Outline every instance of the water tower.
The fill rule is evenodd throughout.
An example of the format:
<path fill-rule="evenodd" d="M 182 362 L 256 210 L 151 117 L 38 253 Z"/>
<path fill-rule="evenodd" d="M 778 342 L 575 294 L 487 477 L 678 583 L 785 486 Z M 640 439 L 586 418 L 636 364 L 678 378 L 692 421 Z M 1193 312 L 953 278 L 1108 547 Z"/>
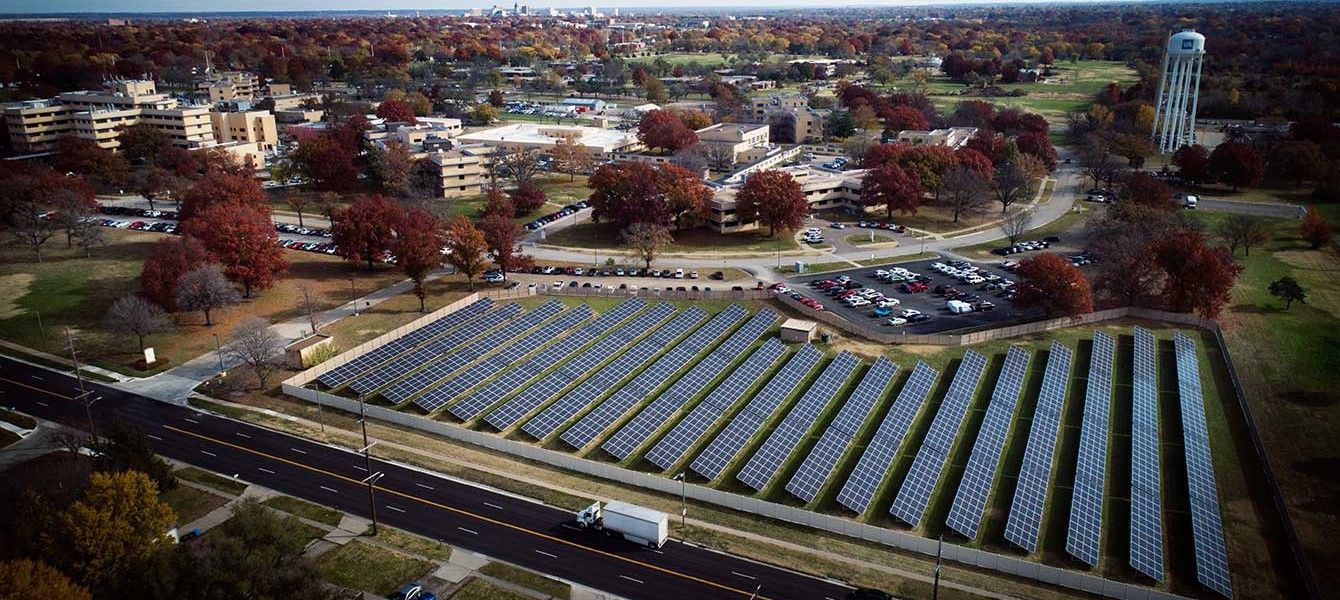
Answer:
<path fill-rule="evenodd" d="M 1161 80 L 1157 97 L 1157 108 L 1152 134 L 1161 154 L 1170 154 L 1185 145 L 1195 144 L 1195 127 L 1201 69 L 1205 52 L 1205 36 L 1190 30 L 1175 33 L 1170 37 L 1164 56 Z"/>

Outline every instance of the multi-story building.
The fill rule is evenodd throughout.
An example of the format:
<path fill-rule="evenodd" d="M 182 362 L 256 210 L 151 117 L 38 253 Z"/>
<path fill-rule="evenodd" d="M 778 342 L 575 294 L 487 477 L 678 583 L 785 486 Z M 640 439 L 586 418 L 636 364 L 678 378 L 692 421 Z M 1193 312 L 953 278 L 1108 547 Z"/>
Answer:
<path fill-rule="evenodd" d="M 218 102 L 240 100 L 251 100 L 258 97 L 261 89 L 261 82 L 258 76 L 248 72 L 232 71 L 211 73 L 204 81 L 197 82 L 196 92 L 211 103 Z"/>
<path fill-rule="evenodd" d="M 771 133 L 775 136 L 782 135 L 778 142 L 795 144 L 823 142 L 831 111 L 827 110 L 810 108 L 806 97 L 799 94 L 785 94 L 768 96 L 754 99 L 752 105 L 754 120 L 758 122 L 774 123 L 780 120 L 787 126 L 775 128 Z"/>
<path fill-rule="evenodd" d="M 699 142 L 711 168 L 721 171 L 739 163 L 752 161 L 762 157 L 769 150 L 769 126 L 765 124 L 721 123 L 697 130 Z"/>
<path fill-rule="evenodd" d="M 265 152 L 274 150 L 278 142 L 278 137 L 275 116 L 268 111 L 255 110 L 232 112 L 210 112 L 210 118 L 215 141 L 219 143 L 254 143 Z"/>
<path fill-rule="evenodd" d="M 932 145 L 946 146 L 953 149 L 961 148 L 977 133 L 977 129 L 972 127 L 951 127 L 951 128 L 931 130 L 929 131 L 905 130 L 898 133 L 897 142 L 908 144 L 913 146 Z"/>
<path fill-rule="evenodd" d="M 812 210 L 820 210 L 843 207 L 860 210 L 860 192 L 865 170 L 832 172 L 815 169 L 805 165 L 780 169 L 789 174 L 799 183 Z M 738 219 L 735 197 L 744 182 L 715 188 L 707 222 L 708 226 L 725 233 L 755 229 L 759 226 L 756 222 L 742 222 Z"/>
<path fill-rule="evenodd" d="M 117 80 L 106 83 L 104 90 L 65 92 L 52 99 L 21 102 L 5 105 L 3 109 L 13 148 L 19 152 L 44 152 L 53 150 L 60 136 L 73 135 L 92 141 L 104 148 L 115 149 L 120 145 L 117 139 L 122 128 L 140 124 L 148 125 L 165 133 L 174 145 L 187 148 L 201 147 L 215 142 L 209 106 L 182 105 L 174 98 L 157 92 L 154 82 L 142 80 Z"/>
<path fill-rule="evenodd" d="M 461 135 L 458 139 L 463 143 L 477 143 L 500 149 L 535 148 L 545 154 L 552 154 L 554 146 L 565 140 L 597 159 L 607 158 L 611 153 L 641 150 L 641 145 L 636 136 L 629 132 L 591 127 L 546 125 L 519 123 Z"/>
<path fill-rule="evenodd" d="M 440 150 L 427 153 L 427 160 L 438 168 L 440 178 L 437 190 L 441 198 L 449 198 L 482 194 L 488 178 L 488 164 L 493 149 L 487 147 L 471 146 L 449 150 Z"/>

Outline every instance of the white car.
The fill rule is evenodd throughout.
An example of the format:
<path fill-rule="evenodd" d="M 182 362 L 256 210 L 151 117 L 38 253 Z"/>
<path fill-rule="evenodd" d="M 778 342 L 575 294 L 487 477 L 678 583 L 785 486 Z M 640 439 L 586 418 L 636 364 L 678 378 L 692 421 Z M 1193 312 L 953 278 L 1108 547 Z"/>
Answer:
<path fill-rule="evenodd" d="M 557 290 L 561 290 L 565 285 L 565 281 L 559 280 L 552 283 L 551 288 Z"/>
<path fill-rule="evenodd" d="M 894 317 L 887 320 L 886 324 L 890 326 L 903 326 L 908 322 L 907 319 L 899 317 Z"/>
<path fill-rule="evenodd" d="M 882 294 L 877 290 L 870 288 L 863 288 L 858 291 L 858 295 L 864 298 L 869 299 L 873 299 L 877 297 L 882 297 Z"/>
<path fill-rule="evenodd" d="M 984 277 L 974 274 L 965 278 L 964 281 L 969 284 L 974 285 L 982 284 L 986 281 Z"/>
<path fill-rule="evenodd" d="M 856 308 L 865 306 L 869 306 L 871 303 L 870 301 L 865 299 L 858 296 L 853 296 L 844 301 L 851 307 Z"/>
<path fill-rule="evenodd" d="M 896 307 L 900 305 L 900 300 L 893 298 L 885 298 L 876 303 L 877 308 L 892 308 Z"/>
<path fill-rule="evenodd" d="M 922 314 L 921 312 L 915 309 L 906 309 L 901 311 L 899 315 L 902 318 L 910 318 Z"/>

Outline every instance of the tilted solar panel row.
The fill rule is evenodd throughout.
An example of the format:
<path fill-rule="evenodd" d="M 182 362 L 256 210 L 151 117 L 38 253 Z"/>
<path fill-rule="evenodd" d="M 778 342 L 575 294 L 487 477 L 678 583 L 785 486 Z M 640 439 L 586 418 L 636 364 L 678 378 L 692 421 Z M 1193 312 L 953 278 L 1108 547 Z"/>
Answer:
<path fill-rule="evenodd" d="M 1198 582 L 1228 598 L 1232 598 L 1232 587 L 1227 564 L 1226 545 L 1208 435 L 1203 392 L 1201 383 L 1195 342 L 1179 331 L 1174 336 L 1178 382 L 1193 530 L 1193 540 Z"/>
<path fill-rule="evenodd" d="M 837 497 L 838 503 L 859 514 L 864 513 L 890 469 L 912 423 L 918 414 L 938 375 L 938 371 L 919 361 L 911 376 L 901 390 Z"/>
<path fill-rule="evenodd" d="M 1069 554 L 1092 566 L 1098 565 L 1102 531 L 1110 421 L 1112 374 L 1116 345 L 1114 337 L 1096 330 L 1092 342 L 1092 352 L 1087 376 L 1084 408 L 1071 509 L 1067 533 L 1066 549 Z"/>
<path fill-rule="evenodd" d="M 1135 345 L 1134 356 L 1132 415 L 1131 506 L 1130 564 L 1137 570 L 1158 581 L 1163 581 L 1164 575 L 1159 438 L 1159 425 L 1156 370 L 1156 340 L 1150 331 L 1137 326 L 1134 330 Z"/>
<path fill-rule="evenodd" d="M 524 363 L 513 368 L 447 409 L 450 414 L 463 421 L 472 419 L 494 403 L 520 389 L 522 385 L 573 355 L 610 329 L 629 318 L 647 305 L 641 298 L 633 297 L 621 303 L 616 307 L 545 348 Z"/>
<path fill-rule="evenodd" d="M 443 316 L 384 345 L 369 351 L 321 375 L 318 379 L 320 383 L 329 388 L 337 387 L 383 362 L 427 342 L 433 338 L 482 314 L 492 307 L 493 301 L 488 298 L 482 298 L 460 309 Z"/>
<path fill-rule="evenodd" d="M 613 394 L 607 397 L 575 424 L 560 435 L 560 439 L 575 448 L 582 448 L 589 444 L 636 405 L 670 380 L 697 356 L 705 351 L 723 335 L 737 325 L 747 312 L 741 305 L 731 305 L 666 352 L 658 359 Z M 721 361 L 720 357 L 710 356 L 703 360 L 710 363 Z"/>
<path fill-rule="evenodd" d="M 444 356 L 454 349 L 511 319 L 522 312 L 522 308 L 515 304 L 507 304 L 470 321 L 446 334 L 363 375 L 349 383 L 349 387 L 360 394 L 369 394 L 387 385 Z"/>
<path fill-rule="evenodd" d="M 733 362 L 735 358 L 778 320 L 777 313 L 765 308 L 756 314 L 681 378 L 676 381 L 602 445 L 603 449 L 621 459 L 625 459 L 640 447 L 686 403 L 702 394 L 710 382 L 714 380 Z"/>
<path fill-rule="evenodd" d="M 680 421 L 646 455 L 647 460 L 664 469 L 668 469 L 682 459 L 686 453 L 727 410 L 743 397 L 746 391 L 754 386 L 759 380 L 786 353 L 786 346 L 775 337 L 767 341 Z"/>
<path fill-rule="evenodd" d="M 1005 539 L 1031 552 L 1035 552 L 1038 546 L 1043 510 L 1054 464 L 1055 452 L 1072 359 L 1071 349 L 1053 341 L 1049 354 L 1038 402 L 1034 411 L 1022 465 L 1005 530 Z"/>
<path fill-rule="evenodd" d="M 1011 346 L 976 439 L 962 479 L 958 487 L 947 521 L 950 528 L 970 539 L 975 539 L 1000 466 L 1000 459 L 1015 413 L 1031 354 L 1019 346 Z"/>
<path fill-rule="evenodd" d="M 784 400 L 796 392 L 799 385 L 822 359 L 823 354 L 811 345 L 805 344 L 782 368 L 735 416 L 698 457 L 689 465 L 692 470 L 709 479 L 715 479 L 730 463 L 748 441 L 778 408 Z"/>
<path fill-rule="evenodd" d="M 853 354 L 843 352 L 836 357 L 802 396 L 754 454 L 737 476 L 738 480 L 756 490 L 763 490 L 776 475 L 790 455 L 795 452 L 805 434 L 813 425 L 819 416 L 837 397 L 837 393 L 861 363 Z"/>
<path fill-rule="evenodd" d="M 806 502 L 814 500 L 874 407 L 887 392 L 899 367 L 884 357 L 880 357 L 865 374 L 816 444 L 786 486 L 787 491 Z"/>

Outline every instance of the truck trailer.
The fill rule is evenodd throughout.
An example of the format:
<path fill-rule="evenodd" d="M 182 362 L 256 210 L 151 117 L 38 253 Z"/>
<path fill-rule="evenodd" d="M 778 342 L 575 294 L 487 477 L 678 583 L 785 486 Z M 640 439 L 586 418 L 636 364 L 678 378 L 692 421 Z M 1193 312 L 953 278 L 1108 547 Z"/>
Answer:
<path fill-rule="evenodd" d="M 603 504 L 597 502 L 577 513 L 576 522 L 583 529 L 594 531 L 602 531 L 608 535 L 618 534 L 630 541 L 652 548 L 660 548 L 668 538 L 668 517 L 666 513 L 626 503 L 614 501 Z"/>

